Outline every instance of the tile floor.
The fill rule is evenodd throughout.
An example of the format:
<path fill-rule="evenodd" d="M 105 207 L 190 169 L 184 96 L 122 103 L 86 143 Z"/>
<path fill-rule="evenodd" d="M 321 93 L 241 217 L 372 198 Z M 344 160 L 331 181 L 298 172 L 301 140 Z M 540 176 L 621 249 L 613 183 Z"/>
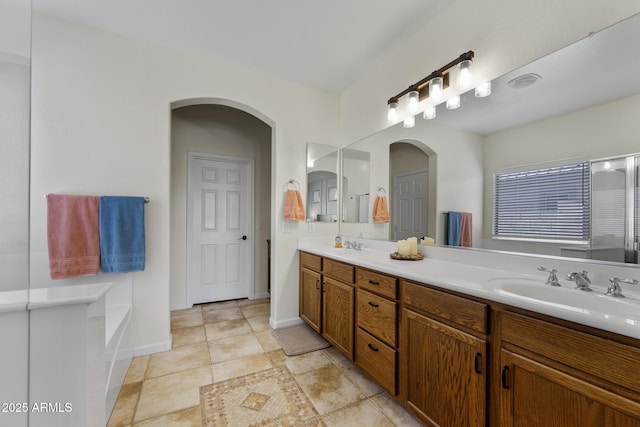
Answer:
<path fill-rule="evenodd" d="M 420 426 L 418 422 L 333 347 L 294 357 L 287 357 L 273 336 L 268 322 L 270 305 L 268 300 L 240 300 L 194 306 L 190 309 L 171 312 L 171 329 L 173 337 L 173 349 L 166 352 L 134 358 L 107 426 L 201 426 L 200 387 L 244 376 L 284 365 L 318 412 L 321 422 L 327 426 Z"/>

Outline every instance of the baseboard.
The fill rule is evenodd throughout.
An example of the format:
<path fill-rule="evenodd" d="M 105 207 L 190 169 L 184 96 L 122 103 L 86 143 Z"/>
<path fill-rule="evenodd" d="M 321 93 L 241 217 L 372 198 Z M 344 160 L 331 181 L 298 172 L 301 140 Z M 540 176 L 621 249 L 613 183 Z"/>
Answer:
<path fill-rule="evenodd" d="M 170 305 L 170 311 L 180 310 L 192 308 L 193 306 L 191 305 L 181 304 L 179 305 Z"/>
<path fill-rule="evenodd" d="M 276 321 L 272 318 L 270 316 L 269 323 L 272 329 L 279 329 L 287 327 L 294 326 L 304 323 L 304 321 L 299 317 L 289 319 L 281 321 Z"/>
<path fill-rule="evenodd" d="M 154 344 L 143 346 L 135 347 L 132 354 L 136 357 L 148 355 L 161 352 L 168 351 L 172 349 L 172 335 L 169 341 L 162 342 Z"/>
<path fill-rule="evenodd" d="M 265 292 L 261 293 L 255 293 L 253 297 L 253 299 L 261 299 L 270 298 L 270 293 L 268 292 Z"/>

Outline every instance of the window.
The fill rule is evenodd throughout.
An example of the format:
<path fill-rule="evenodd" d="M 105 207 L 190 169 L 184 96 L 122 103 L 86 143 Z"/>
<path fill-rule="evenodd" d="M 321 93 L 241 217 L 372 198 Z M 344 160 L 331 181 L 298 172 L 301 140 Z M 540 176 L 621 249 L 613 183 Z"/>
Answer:
<path fill-rule="evenodd" d="M 590 162 L 583 162 L 558 166 L 541 168 L 522 171 L 495 174 L 494 179 L 494 237 L 499 238 L 559 240 L 574 241 L 588 241 L 590 233 Z"/>

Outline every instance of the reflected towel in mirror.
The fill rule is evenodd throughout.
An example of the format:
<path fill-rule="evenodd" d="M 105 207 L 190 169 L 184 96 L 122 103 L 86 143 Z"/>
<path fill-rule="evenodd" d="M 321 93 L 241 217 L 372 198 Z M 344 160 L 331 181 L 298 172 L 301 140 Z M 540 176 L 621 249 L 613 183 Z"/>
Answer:
<path fill-rule="evenodd" d="M 390 221 L 390 217 L 389 214 L 387 201 L 386 196 L 377 196 L 374 202 L 373 213 L 373 218 L 375 223 L 385 223 Z"/>

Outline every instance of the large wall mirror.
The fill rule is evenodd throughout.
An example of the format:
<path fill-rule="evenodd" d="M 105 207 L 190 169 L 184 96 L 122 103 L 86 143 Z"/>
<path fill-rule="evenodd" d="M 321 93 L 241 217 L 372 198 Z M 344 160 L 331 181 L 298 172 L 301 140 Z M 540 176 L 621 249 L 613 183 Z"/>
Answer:
<path fill-rule="evenodd" d="M 338 165 L 338 150 L 336 146 L 314 143 L 307 143 L 307 202 L 306 206 L 307 210 L 307 220 L 311 222 L 337 222 L 339 205 L 338 196 L 338 181 L 337 177 Z"/>
<path fill-rule="evenodd" d="M 415 129 L 404 129 L 400 123 L 346 147 L 370 152 L 373 168 L 385 177 L 374 180 L 388 181 L 390 170 L 387 157 L 392 143 L 408 141 L 433 151 L 438 159 L 435 188 L 435 235 L 438 245 L 446 242 L 446 219 L 450 212 L 470 213 L 472 218 L 471 246 L 475 248 L 618 262 L 638 263 L 637 250 L 640 222 L 640 192 L 638 186 L 640 139 L 640 52 L 634 45 L 640 38 L 640 15 L 635 15 L 494 80 L 491 97 L 477 98 L 470 92 L 463 94 L 460 109 L 449 111 L 438 105 L 436 119 L 427 121 L 417 117 Z M 580 237 L 557 235 L 553 238 L 539 238 L 535 236 L 496 236 L 495 184 L 497 175 L 513 173 L 522 175 L 534 170 L 539 176 L 563 165 L 586 163 L 586 172 L 581 175 L 583 212 L 586 216 L 586 233 Z M 548 188 L 540 217 L 554 211 L 556 215 L 572 214 L 576 203 L 550 194 L 560 188 L 556 185 Z M 392 238 L 386 229 L 373 238 Z M 518 214 L 509 219 L 522 225 L 522 217 Z M 372 181 L 370 191 L 378 185 Z"/>
<path fill-rule="evenodd" d="M 368 151 L 353 149 L 343 149 L 342 152 L 342 221 L 345 223 L 368 223 L 371 216 L 371 207 L 372 199 L 370 193 L 370 155 Z"/>

